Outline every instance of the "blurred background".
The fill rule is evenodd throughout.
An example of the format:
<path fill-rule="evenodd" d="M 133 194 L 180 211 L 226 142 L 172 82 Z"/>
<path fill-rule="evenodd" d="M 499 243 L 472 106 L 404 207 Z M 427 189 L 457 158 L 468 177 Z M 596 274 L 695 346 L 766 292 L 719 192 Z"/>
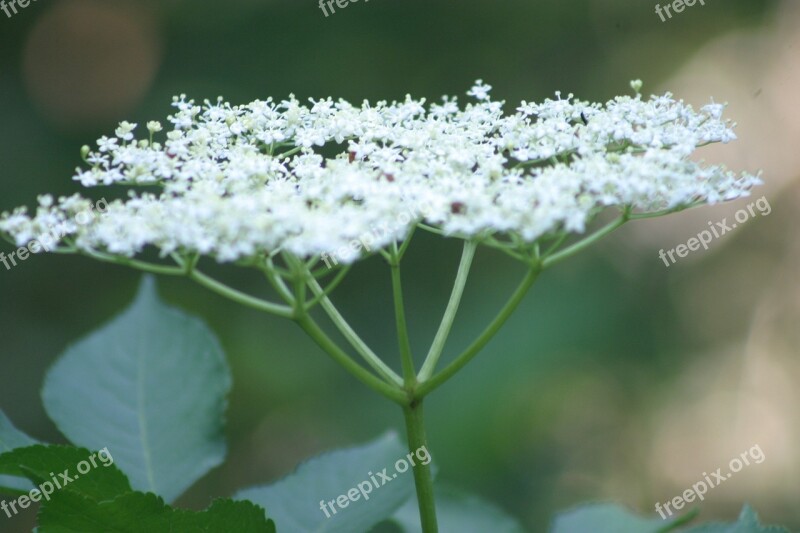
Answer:
<path fill-rule="evenodd" d="M 795 0 L 707 0 L 663 23 L 654 11 L 656 0 L 486 1 L 375 0 L 353 4 L 326 18 L 314 0 L 149 1 L 52 0 L 32 3 L 10 19 L 0 12 L 0 210 L 33 203 L 38 193 L 68 194 L 79 189 L 70 179 L 82 145 L 112 131 L 119 120 L 165 119 L 174 93 L 241 103 L 268 96 L 343 97 L 353 101 L 463 95 L 477 77 L 494 86 L 493 95 L 513 108 L 520 99 L 541 100 L 559 90 L 595 101 L 630 92 L 628 80 L 645 79 L 645 93 L 671 91 L 694 104 L 727 100 L 741 140 L 731 145 L 704 149 L 702 157 L 741 170 L 764 171 L 765 184 L 753 197 L 765 196 L 773 208 L 669 268 L 657 257 L 748 202 L 719 206 L 628 225 L 589 251 L 543 276 L 502 332 L 473 363 L 427 402 L 430 447 L 443 479 L 491 500 L 536 532 L 544 531 L 555 513 L 580 502 L 610 499 L 645 514 L 757 443 L 767 457 L 710 492 L 702 506 L 702 519 L 734 519 L 744 501 L 752 504 L 766 521 L 800 529 L 800 386 L 800 105 L 800 4 Z M 400 411 L 355 384 L 291 323 L 235 305 L 180 279 L 161 279 L 160 292 L 168 302 L 203 317 L 219 335 L 235 373 L 229 415 L 229 460 L 197 484 L 179 503 L 196 509 L 247 485 L 270 481 L 289 473 L 297 463 L 320 451 L 370 440 L 389 428 L 403 429 Z M 42 409 L 39 393 L 46 368 L 69 345 L 122 310 L 130 302 L 140 278 L 138 273 L 81 258 L 39 255 L 8 271 L 0 267 L 0 406 L 20 429 L 47 441 L 63 440 Z M 405 279 L 414 347 L 422 352 L 432 338 L 448 296 L 460 253 L 459 243 L 423 236 L 411 247 Z M 374 258 L 358 265 L 333 298 L 368 342 L 397 366 L 387 269 Z M 521 269 L 501 254 L 481 250 L 449 349 L 450 356 L 470 342 L 515 287 Z M 0 531 L 30 531 L 36 514 L 31 510 L 10 521 L 0 516 Z M 263 290 L 259 281 L 230 278 L 251 291 Z"/>

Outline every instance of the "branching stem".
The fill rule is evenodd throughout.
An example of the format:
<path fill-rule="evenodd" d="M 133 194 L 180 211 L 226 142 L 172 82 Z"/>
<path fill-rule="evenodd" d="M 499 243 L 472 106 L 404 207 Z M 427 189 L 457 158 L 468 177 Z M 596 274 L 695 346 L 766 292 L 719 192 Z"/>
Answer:
<path fill-rule="evenodd" d="M 459 307 L 476 250 L 477 244 L 472 241 L 465 241 L 458 270 L 452 291 L 443 318 L 418 377 L 418 381 L 423 382 L 431 377 L 441 356 L 453 325 L 457 311 Z"/>

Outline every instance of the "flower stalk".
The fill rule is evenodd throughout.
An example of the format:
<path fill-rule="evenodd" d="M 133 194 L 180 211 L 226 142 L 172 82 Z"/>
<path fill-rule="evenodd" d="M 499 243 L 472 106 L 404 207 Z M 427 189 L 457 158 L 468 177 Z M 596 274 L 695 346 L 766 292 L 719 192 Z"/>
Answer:
<path fill-rule="evenodd" d="M 434 493 L 433 477 L 430 463 L 424 464 L 417 462 L 413 468 L 417 499 L 422 529 L 423 533 L 438 533 L 437 517 Z M 404 413 L 409 452 L 422 448 L 429 449 L 426 434 L 423 412 L 423 403 L 420 399 L 404 407 Z"/>

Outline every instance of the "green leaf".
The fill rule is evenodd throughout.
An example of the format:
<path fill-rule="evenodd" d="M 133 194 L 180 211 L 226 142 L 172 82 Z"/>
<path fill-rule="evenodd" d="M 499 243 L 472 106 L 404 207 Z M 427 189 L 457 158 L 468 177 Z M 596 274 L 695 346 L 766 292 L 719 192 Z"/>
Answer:
<path fill-rule="evenodd" d="M 37 441 L 16 428 L 2 411 L 0 411 L 0 454 L 19 448 L 34 445 Z M 26 479 L 18 477 L 0 475 L 0 492 L 9 494 L 18 495 L 29 492 L 34 486 Z"/>
<path fill-rule="evenodd" d="M 148 277 L 143 282 L 135 302 L 122 315 L 67 350 L 48 373 L 43 392 L 44 407 L 62 432 L 74 443 L 93 449 L 109 448 L 118 465 L 129 477 L 134 488 L 158 494 L 172 502 L 199 478 L 224 460 L 226 449 L 223 433 L 223 423 L 226 400 L 231 384 L 230 373 L 217 339 L 202 321 L 159 302 L 153 279 Z"/>
<path fill-rule="evenodd" d="M 467 493 L 451 487 L 445 486 L 436 488 L 435 492 L 437 513 L 437 519 L 440 531 L 445 532 L 474 533 L 522 533 L 526 530 L 516 520 L 494 505 Z M 419 514 L 416 498 L 412 497 L 407 503 L 396 512 L 392 521 L 399 525 L 404 533 L 421 533 Z"/>
<path fill-rule="evenodd" d="M 263 506 L 274 520 L 279 531 L 328 533 L 335 532 L 353 533 L 367 531 L 374 525 L 388 518 L 414 493 L 413 474 L 410 467 L 403 475 L 396 471 L 395 464 L 401 459 L 406 459 L 407 448 L 393 431 L 366 445 L 331 452 L 312 459 L 298 467 L 295 473 L 273 485 L 241 491 L 235 499 L 246 499 Z M 326 503 L 329 518 L 321 508 L 321 501 L 329 502 L 347 494 L 353 488 L 355 501 L 348 500 L 346 508 L 337 507 L 335 515 Z M 357 490 L 360 483 L 367 499 Z M 378 487 L 371 481 L 373 476 L 377 481 Z M 388 481 L 377 473 L 388 476 Z M 424 461 L 428 460 L 425 455 L 421 454 Z"/>
<path fill-rule="evenodd" d="M 0 453 L 4 453 L 14 449 L 34 445 L 37 441 L 16 428 L 2 411 L 0 411 Z"/>
<path fill-rule="evenodd" d="M 677 525 L 684 522 L 680 517 L 666 520 L 658 517 L 654 518 L 643 518 L 632 514 L 622 507 L 612 504 L 592 504 L 561 513 L 555 520 L 550 533 L 584 533 L 589 530 L 595 533 L 658 533 L 672 530 Z"/>
<path fill-rule="evenodd" d="M 110 499 L 131 490 L 130 484 L 124 474 L 113 465 L 113 457 L 93 452 L 86 449 L 57 445 L 35 445 L 23 448 L 18 448 L 0 455 L 0 474 L 23 476 L 39 486 L 43 493 L 48 493 L 44 500 L 49 500 L 50 495 L 62 491 L 75 493 L 96 501 Z"/>
<path fill-rule="evenodd" d="M 0 494 L 16 495 L 20 495 L 28 493 L 32 489 L 34 488 L 33 484 L 23 478 L 12 476 L 8 476 L 0 475 Z"/>
<path fill-rule="evenodd" d="M 741 512 L 738 521 L 734 524 L 726 524 L 716 523 L 698 526 L 686 531 L 686 533 L 789 533 L 785 528 L 774 526 L 761 526 L 757 515 L 750 506 L 745 505 Z"/>
<path fill-rule="evenodd" d="M 216 533 L 226 531 L 241 533 L 276 533 L 274 522 L 267 519 L 263 509 L 249 502 L 235 502 L 231 500 L 217 500 L 206 511 L 198 512 L 175 509 L 167 506 L 161 498 L 151 493 L 132 492 L 120 496 L 111 501 L 97 503 L 73 493 L 60 494 L 38 512 L 39 533 L 107 533 L 111 531 L 118 533 Z"/>

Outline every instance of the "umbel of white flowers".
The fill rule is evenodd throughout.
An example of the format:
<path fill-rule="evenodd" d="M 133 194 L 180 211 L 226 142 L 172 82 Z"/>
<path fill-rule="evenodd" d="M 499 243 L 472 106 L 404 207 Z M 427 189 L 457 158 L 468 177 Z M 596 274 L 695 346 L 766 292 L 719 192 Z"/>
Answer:
<path fill-rule="evenodd" d="M 123 122 L 112 137 L 101 137 L 96 150 L 82 149 L 88 168 L 78 169 L 74 179 L 86 187 L 117 184 L 130 186 L 127 199 L 110 202 L 106 214 L 84 225 L 74 224 L 74 215 L 92 204 L 78 195 L 56 199 L 42 195 L 34 215 L 21 208 L 0 216 L 0 231 L 21 246 L 56 225 L 65 229 L 62 241 L 74 251 L 99 251 L 130 258 L 152 245 L 164 256 L 177 252 L 210 256 L 223 263 L 285 251 L 303 259 L 350 248 L 336 259 L 349 264 L 366 252 L 347 245 L 370 234 L 372 250 L 403 240 L 417 225 L 450 236 L 467 239 L 502 238 L 526 245 L 553 234 L 582 233 L 596 214 L 612 206 L 634 213 L 669 211 L 700 203 L 713 203 L 739 198 L 760 181 L 756 175 L 737 175 L 718 166 L 708 166 L 688 159 L 699 146 L 736 139 L 730 123 L 722 119 L 723 104 L 711 103 L 697 110 L 670 95 L 641 97 L 641 81 L 631 82 L 636 95 L 618 97 L 604 104 L 584 102 L 569 96 L 537 103 L 522 102 L 513 114 L 503 113 L 504 102 L 490 100 L 490 86 L 479 81 L 468 93 L 474 101 L 462 107 L 453 97 L 428 105 L 422 100 L 354 104 L 329 98 L 301 103 L 293 96 L 280 102 L 270 98 L 235 107 L 221 99 L 199 105 L 183 96 L 174 98 L 175 114 L 168 118 L 173 128 L 160 140 L 161 123 L 149 122 L 147 139 L 136 140 L 134 124 Z"/>

